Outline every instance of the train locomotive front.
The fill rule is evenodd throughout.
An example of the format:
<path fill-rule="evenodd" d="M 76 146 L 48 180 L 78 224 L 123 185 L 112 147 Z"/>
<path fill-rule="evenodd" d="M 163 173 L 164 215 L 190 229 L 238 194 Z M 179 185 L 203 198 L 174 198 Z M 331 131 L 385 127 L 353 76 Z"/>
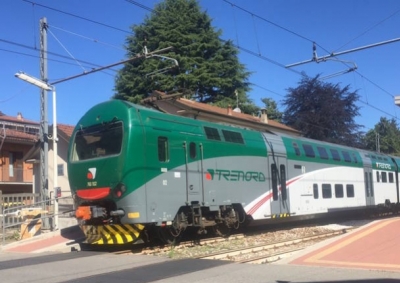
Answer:
<path fill-rule="evenodd" d="M 142 211 L 144 204 L 139 197 L 140 193 L 135 193 L 143 184 L 144 175 L 140 168 L 143 168 L 143 146 L 144 140 L 140 138 L 142 130 L 140 124 L 135 115 L 136 110 L 124 102 L 116 101 L 111 104 L 107 102 L 98 105 L 89 110 L 78 123 L 75 129 L 70 143 L 69 152 L 68 172 L 71 190 L 74 198 L 76 217 L 89 243 L 102 244 L 119 244 L 137 241 L 144 227 L 141 222 L 144 212 Z M 134 155 L 128 154 L 129 150 L 133 151 Z M 139 137 L 130 139 L 130 135 Z M 126 168 L 137 168 L 130 170 Z"/>

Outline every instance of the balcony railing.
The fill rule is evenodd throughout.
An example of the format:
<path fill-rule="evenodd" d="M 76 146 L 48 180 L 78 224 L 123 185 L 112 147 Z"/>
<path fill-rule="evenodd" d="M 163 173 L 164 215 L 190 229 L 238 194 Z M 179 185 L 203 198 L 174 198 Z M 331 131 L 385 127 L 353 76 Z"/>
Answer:
<path fill-rule="evenodd" d="M 33 170 L 31 169 L 14 168 L 10 170 L 11 169 L 7 166 L 2 166 L 4 167 L 0 167 L 0 182 L 28 182 L 28 183 L 33 181 Z"/>

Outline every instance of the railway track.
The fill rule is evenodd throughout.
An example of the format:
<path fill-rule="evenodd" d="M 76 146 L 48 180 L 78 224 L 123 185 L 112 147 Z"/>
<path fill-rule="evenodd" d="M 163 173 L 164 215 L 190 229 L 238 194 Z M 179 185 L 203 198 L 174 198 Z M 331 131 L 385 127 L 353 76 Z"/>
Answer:
<path fill-rule="evenodd" d="M 315 235 L 306 236 L 299 238 L 292 239 L 268 243 L 255 246 L 232 249 L 233 250 L 220 251 L 215 253 L 202 256 L 197 256 L 198 259 L 210 259 L 227 260 L 242 263 L 269 263 L 280 259 L 285 256 L 301 250 L 310 245 L 325 239 L 337 236 L 346 233 L 355 228 L 347 228 L 339 231 L 335 231 L 326 233 L 322 233 Z"/>
<path fill-rule="evenodd" d="M 292 253 L 324 239 L 345 233 L 370 221 L 362 220 L 349 225 L 317 223 L 310 224 L 298 227 L 290 227 L 290 225 L 278 226 L 266 229 L 250 229 L 244 233 L 239 232 L 227 238 L 217 237 L 199 237 L 195 239 L 190 237 L 176 244 L 144 244 L 105 246 L 95 247 L 91 245 L 87 245 L 83 250 L 108 252 L 120 255 L 132 255 L 139 254 L 146 255 L 165 256 L 176 259 L 183 258 L 211 258 L 225 260 L 233 260 L 239 262 L 250 262 L 260 263 L 272 262 L 282 257 L 287 253 Z"/>

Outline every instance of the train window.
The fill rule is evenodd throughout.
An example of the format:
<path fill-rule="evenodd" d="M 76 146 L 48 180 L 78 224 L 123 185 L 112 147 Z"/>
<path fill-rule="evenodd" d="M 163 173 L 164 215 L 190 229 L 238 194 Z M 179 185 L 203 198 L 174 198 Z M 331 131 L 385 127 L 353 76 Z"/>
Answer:
<path fill-rule="evenodd" d="M 378 156 L 377 159 L 382 161 L 383 160 L 382 157 Z"/>
<path fill-rule="evenodd" d="M 342 160 L 341 159 L 339 153 L 336 149 L 330 149 L 331 155 L 332 153 L 333 160 L 338 161 Z"/>
<path fill-rule="evenodd" d="M 331 185 L 329 184 L 322 184 L 322 196 L 324 199 L 331 198 L 332 198 L 332 194 Z"/>
<path fill-rule="evenodd" d="M 166 137 L 158 137 L 158 158 L 160 162 L 168 162 L 169 160 L 169 153 L 168 142 L 168 138 Z"/>
<path fill-rule="evenodd" d="M 358 163 L 358 161 L 357 157 L 355 153 L 352 153 L 353 161 L 354 163 Z"/>
<path fill-rule="evenodd" d="M 390 172 L 389 174 L 388 172 L 389 179 L 389 183 L 394 183 L 394 176 L 392 172 Z"/>
<path fill-rule="evenodd" d="M 354 185 L 350 184 L 347 184 L 346 187 L 346 194 L 348 198 L 353 198 L 355 196 L 354 191 Z"/>
<path fill-rule="evenodd" d="M 380 181 L 380 172 L 378 171 L 376 171 L 376 179 L 379 184 Z"/>
<path fill-rule="evenodd" d="M 272 186 L 273 196 L 273 200 L 278 200 L 278 193 L 277 170 L 276 164 L 274 163 L 275 164 L 271 164 L 271 174 Z"/>
<path fill-rule="evenodd" d="M 387 172 L 382 172 L 381 175 L 382 181 L 383 183 L 387 183 Z"/>
<path fill-rule="evenodd" d="M 96 125 L 78 130 L 74 138 L 73 150 L 70 157 L 72 161 L 85 160 L 104 157 L 107 156 L 120 154 L 123 140 L 123 123 L 119 121 L 117 122 L 110 122 Z"/>
<path fill-rule="evenodd" d="M 318 184 L 313 184 L 313 193 L 314 199 L 318 199 L 319 197 Z"/>
<path fill-rule="evenodd" d="M 327 152 L 325 148 L 318 146 L 317 148 L 319 155 L 321 159 L 329 159 L 328 153 Z"/>
<path fill-rule="evenodd" d="M 303 148 L 307 157 L 315 157 L 315 153 L 311 145 L 305 144 L 303 144 Z"/>
<path fill-rule="evenodd" d="M 229 142 L 236 143 L 244 144 L 244 141 L 242 136 L 241 133 L 237 132 L 235 132 L 227 130 L 222 130 L 222 133 L 224 137 L 225 141 Z"/>
<path fill-rule="evenodd" d="M 204 127 L 204 128 L 206 135 L 207 139 L 213 140 L 217 140 L 219 141 L 221 140 L 218 130 L 215 128 L 208 127 Z"/>
<path fill-rule="evenodd" d="M 197 155 L 196 150 L 196 144 L 193 142 L 191 142 L 189 146 L 190 157 L 191 159 L 195 159 Z"/>
<path fill-rule="evenodd" d="M 371 155 L 371 158 L 376 159 L 377 157 L 375 155 Z"/>
<path fill-rule="evenodd" d="M 345 162 L 351 162 L 351 157 L 349 153 L 350 152 L 345 151 L 342 151 L 343 159 L 344 157 Z"/>
<path fill-rule="evenodd" d="M 295 154 L 298 156 L 302 155 L 301 154 L 300 150 L 297 144 L 298 143 L 293 142 L 292 144 L 295 151 Z"/>
<path fill-rule="evenodd" d="M 341 184 L 335 184 L 335 197 L 338 198 L 343 198 L 344 196 L 343 185 Z"/>
<path fill-rule="evenodd" d="M 302 166 L 300 165 L 296 165 L 295 163 L 294 168 L 295 169 L 302 169 Z"/>
<path fill-rule="evenodd" d="M 286 180 L 286 174 L 285 165 L 280 165 L 280 169 L 281 185 L 281 189 L 282 199 L 285 200 L 287 199 L 287 195 Z"/>

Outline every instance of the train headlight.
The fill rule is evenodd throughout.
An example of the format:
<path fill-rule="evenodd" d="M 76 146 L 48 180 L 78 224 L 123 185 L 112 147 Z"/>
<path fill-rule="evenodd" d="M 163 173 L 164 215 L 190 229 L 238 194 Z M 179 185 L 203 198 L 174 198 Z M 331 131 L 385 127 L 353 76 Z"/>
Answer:
<path fill-rule="evenodd" d="M 126 191 L 127 189 L 125 185 L 121 183 L 120 183 L 114 188 L 113 193 L 114 197 L 119 198 L 121 198 Z"/>

